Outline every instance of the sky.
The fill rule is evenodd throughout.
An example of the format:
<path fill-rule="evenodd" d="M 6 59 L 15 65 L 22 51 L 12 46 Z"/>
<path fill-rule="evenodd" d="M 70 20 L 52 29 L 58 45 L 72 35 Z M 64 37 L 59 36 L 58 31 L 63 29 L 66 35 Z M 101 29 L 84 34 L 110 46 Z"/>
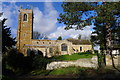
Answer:
<path fill-rule="evenodd" d="M 62 13 L 63 13 L 63 8 L 61 6 L 62 2 L 3 2 L 2 5 L 2 9 L 0 9 L 0 12 L 3 12 L 3 16 L 1 17 L 0 18 L 1 19 L 6 18 L 8 19 L 5 24 L 6 25 L 9 27 L 11 27 L 12 36 L 15 37 L 16 37 L 17 31 L 18 21 L 18 17 L 19 13 L 18 10 L 20 9 L 20 5 L 22 5 L 23 9 L 28 8 L 32 8 L 33 10 L 34 16 L 33 31 L 38 31 L 39 33 L 43 33 L 47 35 L 49 39 L 54 40 L 55 40 L 60 36 L 62 36 L 63 39 L 72 38 L 78 38 L 78 35 L 81 34 L 82 36 L 82 38 L 89 38 L 90 35 L 92 31 L 93 25 L 89 26 L 87 26 L 83 29 L 85 30 L 77 30 L 71 29 L 66 31 L 65 29 L 64 31 L 64 29 L 66 25 L 62 24 L 64 23 L 59 23 L 57 20 L 58 17 L 59 19 L 59 14 Z M 0 4 L 1 6 L 1 2 Z"/>

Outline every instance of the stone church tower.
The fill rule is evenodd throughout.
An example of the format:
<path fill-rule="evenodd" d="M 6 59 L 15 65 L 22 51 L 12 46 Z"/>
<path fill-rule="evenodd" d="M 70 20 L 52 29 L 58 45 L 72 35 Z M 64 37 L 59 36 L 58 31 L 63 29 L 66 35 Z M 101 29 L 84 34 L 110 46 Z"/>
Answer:
<path fill-rule="evenodd" d="M 34 52 L 36 54 L 43 54 L 41 55 L 49 57 L 57 55 L 63 55 L 68 54 L 70 55 L 74 53 L 88 51 L 86 50 L 91 50 L 92 47 L 89 41 L 84 41 L 80 40 L 82 41 L 72 39 L 71 41 L 70 39 L 68 40 L 69 39 L 63 40 L 43 40 L 33 39 L 33 34 L 32 36 L 33 32 L 33 10 L 31 9 L 22 9 L 22 6 L 19 11 L 18 23 L 17 38 L 17 42 L 16 46 L 18 50 L 22 53 L 23 53 L 24 56 L 28 56 L 32 53 Z"/>
<path fill-rule="evenodd" d="M 33 11 L 30 9 L 22 9 L 22 7 L 20 7 L 18 21 L 18 25 L 17 38 L 17 46 L 16 44 L 17 49 L 21 52 L 26 52 L 24 48 L 23 50 L 24 45 L 27 44 L 31 44 L 32 37 L 32 33 L 33 29 L 32 31 L 33 27 Z"/>

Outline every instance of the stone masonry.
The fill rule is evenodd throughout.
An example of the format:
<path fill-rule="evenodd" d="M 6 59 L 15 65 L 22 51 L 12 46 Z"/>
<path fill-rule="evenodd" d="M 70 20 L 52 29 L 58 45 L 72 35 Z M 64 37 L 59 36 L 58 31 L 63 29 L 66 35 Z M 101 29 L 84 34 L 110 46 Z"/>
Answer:
<path fill-rule="evenodd" d="M 67 40 L 39 40 L 33 39 L 33 34 L 32 36 L 33 30 L 33 19 L 34 15 L 33 14 L 33 10 L 31 9 L 22 9 L 22 6 L 19 11 L 18 23 L 17 38 L 17 44 L 16 46 L 19 51 L 25 55 L 23 56 L 29 56 L 32 50 L 35 54 L 38 54 L 39 52 L 42 53 L 43 56 L 52 57 L 50 56 L 61 55 L 69 54 L 70 55 L 74 53 L 80 52 L 84 52 L 92 49 L 92 46 L 89 40 L 88 42 L 86 39 L 86 43 L 85 40 L 84 39 L 85 44 L 84 42 L 84 45 L 82 39 L 81 41 L 79 40 L 72 41 L 72 42 Z M 75 43 L 73 42 L 77 42 L 78 43 Z"/>
<path fill-rule="evenodd" d="M 89 58 L 80 59 L 73 61 L 59 61 L 51 62 L 49 65 L 48 63 L 46 69 L 49 70 L 51 70 L 65 67 L 73 66 L 86 67 L 97 68 L 98 67 L 97 63 L 98 65 L 97 56 L 93 56 L 95 57 Z"/>

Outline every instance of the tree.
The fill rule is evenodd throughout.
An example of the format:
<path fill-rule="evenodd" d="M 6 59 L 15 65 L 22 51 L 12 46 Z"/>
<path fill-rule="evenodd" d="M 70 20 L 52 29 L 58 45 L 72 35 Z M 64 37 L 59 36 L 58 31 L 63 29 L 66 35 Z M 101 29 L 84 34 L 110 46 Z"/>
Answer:
<path fill-rule="evenodd" d="M 33 60 L 33 64 L 32 65 L 34 69 L 42 69 L 40 70 L 45 69 L 46 69 L 47 64 L 52 61 L 50 60 L 46 57 L 40 56 L 42 55 L 38 55 L 34 57 Z"/>
<path fill-rule="evenodd" d="M 80 41 L 81 39 L 81 35 L 79 33 L 78 38 Z"/>
<path fill-rule="evenodd" d="M 92 32 L 97 34 L 96 39 L 97 40 L 94 40 L 95 43 L 100 45 L 100 49 L 102 54 L 100 55 L 104 56 L 103 59 L 104 63 L 105 61 L 105 54 L 102 53 L 110 54 L 112 59 L 113 67 L 115 67 L 112 54 L 112 48 L 114 47 L 112 43 L 113 42 L 115 41 L 115 36 L 116 32 L 114 31 L 117 31 L 113 28 L 117 28 L 117 20 L 118 20 L 116 16 L 119 16 L 118 11 L 119 13 L 119 3 L 103 3 L 103 4 L 100 8 L 99 12 L 97 12 L 98 16 L 95 20 L 96 20 L 94 24 L 97 26 L 93 29 L 96 31 Z"/>
<path fill-rule="evenodd" d="M 47 35 L 45 35 L 44 38 L 46 40 L 48 40 L 49 39 Z"/>
<path fill-rule="evenodd" d="M 34 31 L 33 34 L 33 39 L 48 39 L 47 35 L 42 33 L 40 33 L 36 31 Z"/>
<path fill-rule="evenodd" d="M 60 36 L 56 39 L 58 40 L 62 40 L 62 37 Z"/>
<path fill-rule="evenodd" d="M 2 21 L 2 52 L 4 53 L 8 51 L 8 49 L 12 48 L 12 45 L 13 47 L 16 43 L 15 38 L 12 38 L 11 36 L 11 32 L 10 27 L 8 27 L 4 25 L 6 20 L 8 20 L 4 18 Z"/>
<path fill-rule="evenodd" d="M 63 22 L 66 26 L 65 28 L 66 30 L 73 29 L 77 29 L 75 30 L 82 29 L 84 27 L 86 26 L 84 25 L 90 25 L 91 23 L 91 19 L 95 18 L 94 17 L 93 15 L 89 15 L 92 13 L 91 10 L 94 10 L 94 6 L 91 5 L 94 3 L 82 2 L 77 2 L 79 3 L 74 2 L 70 3 L 72 2 L 64 2 L 62 5 L 63 8 L 65 13 L 63 15 L 61 12 L 59 16 L 61 17 L 57 20 L 61 23 Z M 85 15 L 90 18 L 88 19 L 89 18 L 85 19 L 87 18 L 82 19 L 84 14 Z"/>
<path fill-rule="evenodd" d="M 34 31 L 33 34 L 33 39 L 39 39 L 40 35 L 40 33 L 36 31 Z"/>
<path fill-rule="evenodd" d="M 120 15 L 119 10 L 120 5 L 119 4 L 120 2 L 116 3 L 108 2 L 102 2 L 102 4 L 101 4 L 98 2 L 82 2 L 74 3 L 76 2 L 71 3 L 69 2 L 65 2 L 62 4 L 63 10 L 64 8 L 64 13 L 62 14 L 61 12 L 60 17 L 58 20 L 61 24 L 61 22 L 65 24 L 66 24 L 65 30 L 66 28 L 66 30 L 73 29 L 81 29 L 85 26 L 87 25 L 91 25 L 93 22 L 96 27 L 93 29 L 95 29 L 94 33 L 98 34 L 97 35 L 95 39 L 96 39 L 95 42 L 96 43 L 100 45 L 100 48 L 102 52 L 103 53 L 104 53 L 104 51 L 111 55 L 112 55 L 111 52 L 112 46 L 111 48 L 112 44 L 111 45 L 112 41 L 112 34 L 111 34 L 113 29 L 116 27 L 115 25 L 118 19 L 119 15 Z M 103 54 L 101 54 L 103 55 L 105 54 Z"/>
<path fill-rule="evenodd" d="M 0 53 L 2 53 L 2 37 L 1 38 L 0 36 Z M 2 36 L 2 26 L 1 23 L 2 25 L 2 20 L 0 20 L 0 32 L 1 35 Z M 3 14 L 4 13 L 0 13 L 0 18 Z"/>
<path fill-rule="evenodd" d="M 94 49 L 95 43 L 94 42 L 95 36 L 93 36 L 91 35 L 90 39 L 92 46 L 92 53 L 94 54 L 95 53 Z"/>
<path fill-rule="evenodd" d="M 11 70 L 15 73 L 25 73 L 30 71 L 34 68 L 32 67 L 34 55 L 33 53 L 31 56 L 25 56 L 16 49 L 11 49 L 9 50 L 7 55 L 2 55 L 5 56 L 1 59 L 3 59 L 2 63 L 3 61 L 3 65 L 2 65 L 4 70 L 2 71 L 7 70 Z M 4 72 L 6 76 L 6 74 L 8 73 Z"/>

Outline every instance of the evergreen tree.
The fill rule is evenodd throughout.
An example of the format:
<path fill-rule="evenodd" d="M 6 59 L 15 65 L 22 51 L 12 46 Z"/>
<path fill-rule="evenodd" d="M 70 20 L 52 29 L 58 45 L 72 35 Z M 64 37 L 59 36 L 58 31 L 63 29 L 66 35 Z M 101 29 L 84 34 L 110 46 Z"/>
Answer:
<path fill-rule="evenodd" d="M 100 45 L 100 50 L 101 48 L 102 53 L 104 53 L 104 50 L 106 50 L 105 52 L 109 53 L 110 54 L 111 54 L 112 44 L 112 40 L 114 40 L 113 37 L 119 39 L 120 36 L 118 36 L 119 34 L 119 32 L 115 32 L 115 33 L 112 31 L 114 31 L 118 30 L 116 26 L 117 20 L 119 20 L 120 13 L 119 9 L 120 5 L 119 4 L 120 2 L 102 2 L 102 4 L 101 4 L 98 2 L 77 2 L 79 3 L 71 2 L 73 3 L 68 2 L 64 2 L 62 5 L 63 9 L 64 9 L 64 13 L 59 15 L 61 17 L 57 20 L 61 23 L 61 22 L 65 24 L 66 24 L 66 28 L 65 28 L 66 30 L 73 29 L 81 29 L 87 25 L 91 25 L 93 22 L 96 27 L 94 29 L 95 31 L 93 32 L 97 34 L 94 39 L 95 39 L 94 42 L 95 43 Z M 114 35 L 116 33 L 117 37 L 114 37 L 113 33 Z M 85 16 L 87 17 L 84 17 Z"/>
<path fill-rule="evenodd" d="M 0 35 L 1 33 L 0 42 L 0 55 L 2 52 L 2 20 L 0 20 Z M 0 13 L 0 18 L 3 14 L 4 13 Z"/>
<path fill-rule="evenodd" d="M 81 35 L 79 33 L 78 38 L 80 41 L 81 39 Z"/>
<path fill-rule="evenodd" d="M 33 39 L 39 39 L 41 34 L 39 32 L 35 31 L 33 33 Z"/>
<path fill-rule="evenodd" d="M 56 39 L 58 40 L 62 40 L 62 37 L 60 36 Z"/>
<path fill-rule="evenodd" d="M 37 32 L 38 31 L 34 31 L 33 34 L 33 39 L 46 39 L 47 41 L 48 37 L 46 34 Z"/>
<path fill-rule="evenodd" d="M 12 48 L 12 45 L 13 47 L 16 43 L 15 38 L 12 38 L 11 36 L 11 32 L 10 27 L 8 27 L 4 25 L 6 20 L 8 19 L 3 19 L 2 22 L 2 51 L 4 54 L 7 50 L 8 52 L 8 49 Z"/>
<path fill-rule="evenodd" d="M 46 40 L 48 40 L 49 39 L 47 35 L 45 35 L 44 38 Z"/>

